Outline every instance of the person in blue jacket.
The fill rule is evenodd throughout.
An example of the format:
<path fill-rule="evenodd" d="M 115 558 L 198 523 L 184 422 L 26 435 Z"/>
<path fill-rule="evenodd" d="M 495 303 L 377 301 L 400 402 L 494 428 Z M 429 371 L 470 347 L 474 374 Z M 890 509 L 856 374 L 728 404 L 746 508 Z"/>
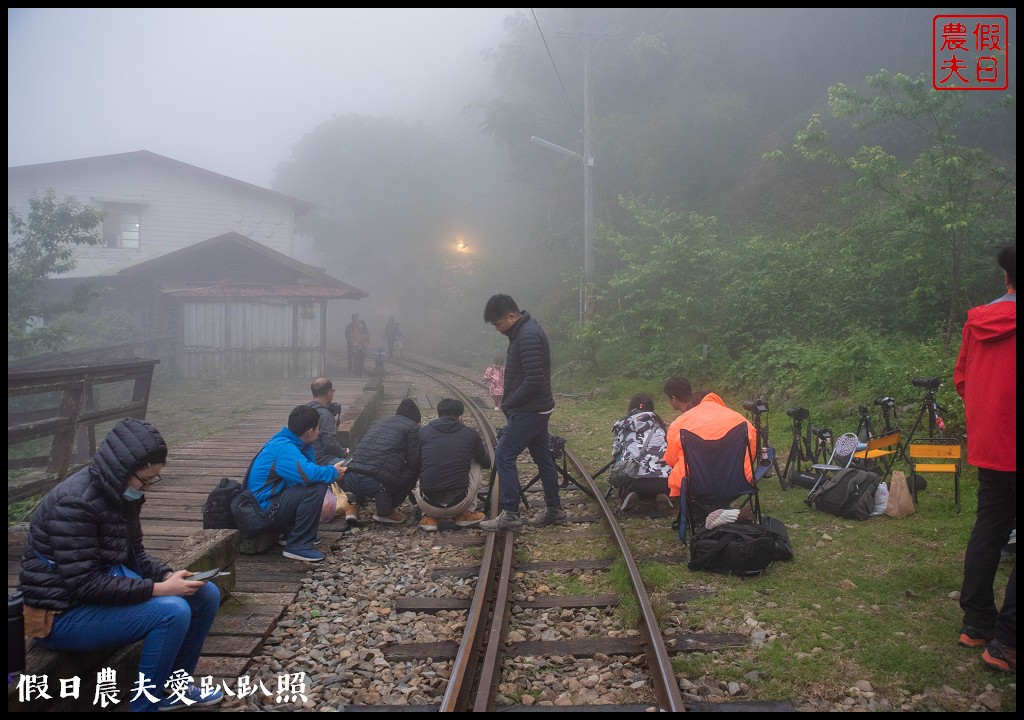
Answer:
<path fill-rule="evenodd" d="M 286 536 L 283 557 L 306 562 L 320 562 L 326 555 L 314 548 L 324 497 L 329 485 L 344 476 L 345 469 L 340 461 L 332 465 L 319 466 L 315 463 L 314 446 L 320 434 L 320 416 L 315 409 L 306 405 L 298 405 L 290 412 L 287 425 L 272 437 L 255 458 L 248 477 L 248 486 L 267 513 L 272 517 L 271 530 Z"/>

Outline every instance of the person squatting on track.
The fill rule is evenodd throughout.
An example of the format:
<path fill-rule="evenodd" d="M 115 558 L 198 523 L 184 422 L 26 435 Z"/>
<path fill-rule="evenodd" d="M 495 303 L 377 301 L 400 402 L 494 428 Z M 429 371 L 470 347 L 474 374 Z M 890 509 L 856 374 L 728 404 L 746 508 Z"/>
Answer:
<path fill-rule="evenodd" d="M 674 512 L 674 507 L 668 495 L 669 491 L 667 479 L 673 468 L 662 459 L 666 448 L 666 424 L 654 410 L 654 400 L 648 393 L 637 393 L 630 398 L 627 409 L 627 415 L 615 422 L 612 427 L 613 437 L 612 456 L 617 461 L 628 455 L 639 461 L 639 472 L 636 479 L 624 486 L 619 486 L 620 510 L 627 511 L 634 507 L 641 498 L 654 498 L 662 512 Z"/>
<path fill-rule="evenodd" d="M 484 518 L 484 514 L 476 511 L 477 495 L 482 479 L 482 470 L 491 468 L 491 460 L 477 431 L 463 424 L 464 404 L 457 399 L 445 398 L 437 403 L 438 417 L 419 429 L 421 468 L 418 486 L 414 490 L 414 497 L 422 513 L 420 527 L 427 531 L 437 531 L 439 518 L 454 518 L 457 526 L 464 527 L 472 526 Z"/>
<path fill-rule="evenodd" d="M 308 405 L 298 405 L 290 412 L 287 425 L 272 437 L 256 456 L 249 474 L 248 487 L 256 497 L 264 511 L 272 517 L 270 530 L 285 536 L 283 557 L 306 562 L 320 562 L 326 555 L 314 548 L 325 494 L 331 484 L 345 475 L 345 468 L 340 461 L 332 465 L 320 466 L 315 461 L 314 446 L 320 435 L 320 413 Z"/>
<path fill-rule="evenodd" d="M 150 711 L 214 705 L 224 700 L 220 689 L 202 691 L 191 683 L 203 645 L 219 609 L 220 592 L 214 583 L 188 580 L 194 573 L 173 568 L 148 554 L 143 546 L 140 514 L 146 489 L 158 482 L 167 458 L 167 445 L 157 429 L 143 419 L 127 418 L 115 424 L 99 447 L 90 465 L 68 477 L 47 493 L 31 516 L 28 541 L 21 565 L 19 589 L 24 593 L 25 633 L 43 648 L 56 651 L 87 651 L 123 646 L 143 640 L 138 672 L 144 679 L 145 689 L 130 700 L 131 712 Z"/>
<path fill-rule="evenodd" d="M 349 505 L 345 518 L 352 523 L 358 522 L 360 508 L 372 498 L 375 505 L 374 521 L 388 524 L 399 524 L 405 521 L 405 516 L 398 508 L 410 494 L 420 474 L 420 453 L 419 428 L 421 413 L 414 400 L 406 398 L 401 401 L 394 416 L 388 417 L 371 426 L 354 449 L 341 488 L 349 494 Z"/>
<path fill-rule="evenodd" d="M 954 370 L 955 388 L 964 401 L 967 430 L 967 460 L 978 468 L 978 500 L 976 518 L 964 557 L 964 575 L 960 597 L 963 619 L 959 643 L 967 647 L 984 649 L 982 659 L 989 666 L 1002 671 L 1016 671 L 1016 553 L 1013 553 L 1013 566 L 1006 586 L 1002 609 L 996 609 L 993 586 L 1002 551 L 1016 525 L 1016 277 L 1015 246 L 1006 246 L 999 251 L 997 259 L 1003 272 L 1007 293 L 988 304 L 970 309 L 962 334 L 962 345 Z"/>
<path fill-rule="evenodd" d="M 332 465 L 349 456 L 349 449 L 341 446 L 338 437 L 338 420 L 341 410 L 340 406 L 333 402 L 334 392 L 332 381 L 326 378 L 320 377 L 313 380 L 311 384 L 311 391 L 313 399 L 307 404 L 319 413 L 319 436 L 314 445 L 315 460 L 318 465 Z"/>
<path fill-rule="evenodd" d="M 526 311 L 521 311 L 511 296 L 497 293 L 486 302 L 483 319 L 509 339 L 504 378 L 503 395 L 500 408 L 506 417 L 506 423 L 500 435 L 495 452 L 495 467 L 497 471 L 502 509 L 498 517 L 480 522 L 479 527 L 487 531 L 512 530 L 522 526 L 519 510 L 522 489 L 518 478 L 517 457 L 527 448 L 539 472 L 546 505 L 532 518 L 531 524 L 539 526 L 565 522 L 566 515 L 561 506 L 558 484 L 558 471 L 550 451 L 549 420 L 555 404 L 551 388 L 551 363 L 548 339 L 539 322 Z"/>

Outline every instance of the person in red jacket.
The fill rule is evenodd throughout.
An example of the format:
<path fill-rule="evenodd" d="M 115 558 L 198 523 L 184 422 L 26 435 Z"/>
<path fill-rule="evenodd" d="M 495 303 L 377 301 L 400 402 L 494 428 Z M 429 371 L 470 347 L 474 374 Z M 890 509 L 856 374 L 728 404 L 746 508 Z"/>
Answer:
<path fill-rule="evenodd" d="M 962 345 L 954 370 L 955 388 L 964 401 L 967 430 L 967 460 L 978 468 L 978 500 L 976 520 L 965 552 L 963 581 L 960 598 L 963 620 L 959 644 L 973 648 L 984 647 L 983 662 L 1005 672 L 1015 671 L 1016 641 L 1015 555 L 1001 610 L 996 609 L 993 586 L 1002 548 L 1007 544 L 1016 522 L 1016 281 L 1015 245 L 1000 249 L 997 259 L 1004 273 L 1007 293 L 991 303 L 970 309 L 962 334 Z"/>

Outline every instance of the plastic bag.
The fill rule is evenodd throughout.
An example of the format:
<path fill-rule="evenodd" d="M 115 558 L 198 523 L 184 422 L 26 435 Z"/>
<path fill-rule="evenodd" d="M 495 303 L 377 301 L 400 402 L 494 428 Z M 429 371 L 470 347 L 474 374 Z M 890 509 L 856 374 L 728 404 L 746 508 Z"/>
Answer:
<path fill-rule="evenodd" d="M 885 482 L 880 482 L 876 490 L 874 498 L 874 507 L 871 516 L 883 515 L 888 505 L 889 495 L 888 487 Z"/>

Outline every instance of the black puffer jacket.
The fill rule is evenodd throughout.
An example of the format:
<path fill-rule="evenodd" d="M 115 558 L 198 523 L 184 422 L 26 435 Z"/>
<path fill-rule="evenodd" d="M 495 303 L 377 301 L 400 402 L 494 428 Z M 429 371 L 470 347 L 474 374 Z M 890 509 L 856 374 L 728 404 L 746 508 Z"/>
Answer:
<path fill-rule="evenodd" d="M 402 415 L 392 415 L 371 426 L 352 452 L 352 459 L 348 467 L 349 472 L 374 478 L 390 491 L 409 490 L 414 486 L 420 471 L 420 461 L 419 424 Z"/>
<path fill-rule="evenodd" d="M 155 456 L 166 457 L 166 446 L 159 432 L 147 421 L 129 418 L 120 422 L 112 429 L 98 449 L 91 465 L 68 477 L 47 494 L 31 517 L 29 540 L 21 564 L 20 589 L 25 593 L 25 605 L 43 609 L 64 610 L 83 605 L 130 605 L 150 600 L 154 584 L 172 570 L 166 563 L 148 556 L 143 547 L 139 514 L 143 500 L 132 502 L 121 497 L 132 475 Z M 110 576 L 107 571 L 116 564 L 125 564 L 141 575 L 143 579 Z"/>
<path fill-rule="evenodd" d="M 555 407 L 551 386 L 551 365 L 549 344 L 545 333 L 538 322 L 524 311 L 518 321 L 504 333 L 509 339 L 504 378 L 504 392 L 500 409 L 507 415 L 517 412 L 547 412 Z"/>

